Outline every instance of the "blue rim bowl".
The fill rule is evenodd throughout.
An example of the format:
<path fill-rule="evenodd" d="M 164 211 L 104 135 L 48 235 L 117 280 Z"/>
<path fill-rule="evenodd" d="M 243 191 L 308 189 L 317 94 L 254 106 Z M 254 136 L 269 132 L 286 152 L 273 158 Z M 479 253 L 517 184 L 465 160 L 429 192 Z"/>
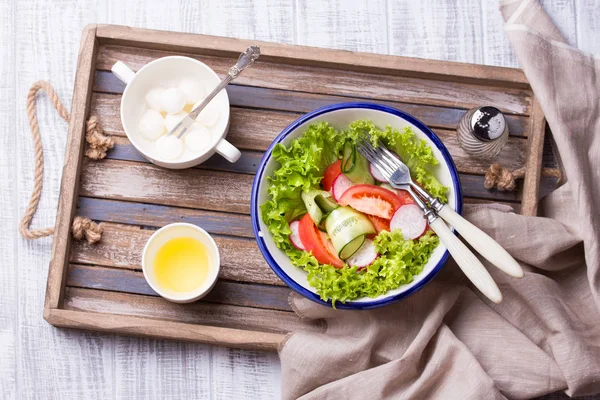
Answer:
<path fill-rule="evenodd" d="M 450 180 L 449 205 L 453 206 L 458 213 L 462 213 L 462 192 L 458 173 L 450 154 L 439 138 L 423 123 L 411 115 L 387 106 L 369 103 L 356 103 L 352 102 L 330 105 L 319 108 L 302 116 L 293 122 L 277 136 L 264 154 L 253 182 L 251 197 L 251 216 L 254 234 L 260 250 L 267 263 L 278 277 L 296 292 L 307 298 L 323 305 L 332 306 L 331 301 L 323 301 L 315 291 L 305 282 L 301 284 L 300 279 L 292 277 L 290 272 L 306 274 L 301 268 L 289 264 L 294 270 L 287 269 L 281 265 L 287 258 L 283 252 L 276 248 L 275 243 L 266 244 L 270 239 L 270 233 L 266 227 L 261 228 L 260 203 L 261 184 L 268 184 L 265 174 L 265 170 L 269 163 L 273 148 L 278 144 L 299 136 L 310 124 L 328 120 L 327 116 L 334 116 L 336 112 L 356 113 L 356 117 L 351 120 L 370 119 L 378 126 L 382 128 L 373 118 L 361 117 L 361 112 L 373 116 L 373 111 L 384 113 L 385 118 L 392 117 L 398 117 L 403 125 L 410 125 L 414 128 L 417 135 L 429 140 L 438 156 L 441 155 L 440 165 L 446 165 Z M 402 286 L 374 299 L 362 298 L 344 303 L 336 302 L 336 309 L 371 309 L 387 305 L 402 299 L 417 291 L 434 278 L 448 259 L 449 254 L 446 248 L 441 243 L 430 259 L 431 263 L 437 256 L 437 262 L 428 268 L 429 262 L 420 274 L 416 276 L 414 282 Z M 279 251 L 285 257 L 278 262 L 273 252 Z M 337 128 L 346 128 L 347 126 L 337 126 L 333 125 Z M 395 129 L 400 127 L 392 125 Z"/>

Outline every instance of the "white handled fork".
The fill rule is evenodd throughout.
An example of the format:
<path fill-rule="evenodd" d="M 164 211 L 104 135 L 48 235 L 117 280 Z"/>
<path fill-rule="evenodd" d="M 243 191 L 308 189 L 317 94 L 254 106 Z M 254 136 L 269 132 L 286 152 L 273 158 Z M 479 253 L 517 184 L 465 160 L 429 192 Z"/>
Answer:
<path fill-rule="evenodd" d="M 480 291 L 493 301 L 499 303 L 502 299 L 501 293 L 493 279 L 486 269 L 470 250 L 453 234 L 445 223 L 437 217 L 440 216 L 456 229 L 467 242 L 490 262 L 511 276 L 519 278 L 523 276 L 523 271 L 519 264 L 497 242 L 457 213 L 453 209 L 432 196 L 424 189 L 413 182 L 408 168 L 395 153 L 391 152 L 380 142 L 376 148 L 371 143 L 369 137 L 359 139 L 357 143 L 360 153 L 376 167 L 394 188 L 407 190 L 415 202 L 422 210 L 430 226 L 439 237 L 464 273 Z"/>

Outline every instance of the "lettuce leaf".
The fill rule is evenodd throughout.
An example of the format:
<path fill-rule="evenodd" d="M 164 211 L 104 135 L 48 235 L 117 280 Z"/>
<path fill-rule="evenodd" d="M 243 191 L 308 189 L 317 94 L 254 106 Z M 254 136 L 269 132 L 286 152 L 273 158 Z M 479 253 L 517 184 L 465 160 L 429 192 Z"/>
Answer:
<path fill-rule="evenodd" d="M 343 302 L 362 297 L 374 298 L 413 281 L 415 275 L 418 275 L 439 243 L 438 237 L 430 231 L 417 240 L 404 241 L 401 231 L 397 230 L 393 232 L 382 232 L 376 237 L 374 242 L 380 256 L 369 266 L 361 270 L 356 267 L 345 266 L 344 268 L 336 268 L 330 265 L 322 265 L 314 260 L 303 260 L 308 262 L 301 266 L 308 274 L 307 278 L 310 285 L 314 287 L 324 301 L 331 299 L 334 306 L 336 302 Z"/>
<path fill-rule="evenodd" d="M 287 147 L 280 143 L 273 148 L 272 156 L 280 165 L 269 179 L 268 192 L 271 198 L 261 206 L 261 216 L 270 231 L 277 246 L 289 256 L 291 263 L 306 270 L 309 284 L 314 287 L 323 300 L 332 300 L 333 304 L 363 297 L 376 297 L 411 281 L 423 268 L 439 241 L 434 234 L 428 233 L 417 240 L 404 240 L 400 231 L 380 233 L 374 240 L 380 255 L 369 267 L 360 270 L 355 267 L 336 268 L 330 265 L 321 265 L 310 253 L 296 249 L 289 240 L 290 230 L 289 223 L 307 212 L 301 197 L 302 190 L 318 188 L 327 167 L 341 157 L 343 144 L 348 140 L 355 142 L 361 132 L 366 131 L 370 133 L 374 142 L 380 140 L 398 153 L 409 168 L 414 178 L 435 196 L 446 202 L 448 189 L 441 185 L 431 172 L 438 162 L 426 141 L 417 139 L 408 126 L 401 132 L 388 126 L 383 130 L 378 129 L 371 121 L 354 121 L 347 130 L 338 131 L 326 122 L 311 125 L 302 136 L 292 141 Z"/>
<path fill-rule="evenodd" d="M 277 246 L 287 252 L 294 249 L 288 237 L 291 232 L 288 223 L 307 212 L 301 197 L 302 190 L 317 188 L 324 174 L 325 168 L 338 159 L 343 143 L 340 139 L 340 135 L 329 123 L 323 122 L 308 128 L 304 135 L 292 141 L 289 147 L 279 144 L 274 147 L 272 153 L 273 159 L 281 165 L 275 170 L 272 177 L 268 177 L 270 182 L 268 190 L 271 199 L 261 206 L 261 215 L 264 222 L 268 227 Z"/>

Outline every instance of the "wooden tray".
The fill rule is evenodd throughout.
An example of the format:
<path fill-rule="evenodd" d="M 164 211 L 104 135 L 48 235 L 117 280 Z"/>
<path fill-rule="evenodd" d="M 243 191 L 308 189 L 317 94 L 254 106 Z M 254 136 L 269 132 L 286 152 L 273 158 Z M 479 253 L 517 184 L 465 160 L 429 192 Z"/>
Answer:
<path fill-rule="evenodd" d="M 264 151 L 279 132 L 300 115 L 322 105 L 355 100 L 384 103 L 414 115 L 432 128 L 449 148 L 459 170 L 466 202 L 498 201 L 509 203 L 525 214 L 535 215 L 538 200 L 545 124 L 543 114 L 521 70 L 266 43 L 261 43 L 261 59 L 227 89 L 231 103 L 231 127 L 227 138 L 244 152 L 239 162 L 231 164 L 216 156 L 197 168 L 180 171 L 164 170 L 145 161 L 125 137 L 119 118 L 119 105 L 124 85 L 109 72 L 113 63 L 120 59 L 136 70 L 155 58 L 181 53 L 201 60 L 222 75 L 251 41 L 105 25 L 90 25 L 84 31 L 78 63 L 69 133 L 43 317 L 56 326 L 213 343 L 235 347 L 276 349 L 287 332 L 302 329 L 320 329 L 320 325 L 301 322 L 292 311 L 287 300 L 290 291 L 270 270 L 255 244 L 249 216 L 249 201 L 253 176 Z M 198 224 L 214 235 L 222 254 L 222 272 L 217 286 L 205 300 L 189 305 L 172 304 L 157 296 L 145 282 L 141 270 L 140 252 L 149 236 L 159 227 L 178 220 Z M 482 186 L 488 163 L 469 158 L 458 145 L 454 131 L 459 119 L 471 106 L 494 105 L 506 113 L 511 136 L 498 161 L 508 168 L 528 167 L 523 186 L 515 193 L 487 191 Z M 84 156 L 86 118 L 97 114 L 107 133 L 115 138 L 116 146 L 103 161 L 92 161 Z M 94 246 L 71 240 L 70 225 L 75 214 L 105 223 L 102 241 Z"/>

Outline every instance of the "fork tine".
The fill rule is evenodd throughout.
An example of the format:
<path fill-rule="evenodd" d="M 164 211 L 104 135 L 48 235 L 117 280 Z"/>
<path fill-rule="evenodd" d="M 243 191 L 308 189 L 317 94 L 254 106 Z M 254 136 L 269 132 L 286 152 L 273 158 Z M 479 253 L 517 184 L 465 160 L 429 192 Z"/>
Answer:
<path fill-rule="evenodd" d="M 385 145 L 381 144 L 380 146 L 382 150 L 388 157 L 388 158 L 392 160 L 392 162 L 398 165 L 399 165 L 401 161 L 399 157 L 394 153 L 389 150 Z"/>
<path fill-rule="evenodd" d="M 380 170 L 386 179 L 390 179 L 390 178 L 394 172 L 394 168 L 388 164 L 375 152 L 373 148 L 361 141 L 362 142 L 358 142 L 359 147 L 359 151 L 362 150 L 360 154 L 364 154 L 367 159 L 377 168 Z"/>
<path fill-rule="evenodd" d="M 397 158 L 388 152 L 387 152 L 383 150 L 379 150 L 378 154 L 385 160 L 396 168 L 399 168 L 401 164 Z"/>
<path fill-rule="evenodd" d="M 389 179 L 393 173 L 393 170 L 387 165 L 383 161 L 374 150 L 370 144 L 360 137 L 356 144 L 359 146 L 359 152 L 364 155 L 367 160 L 373 164 L 380 170 L 386 179 Z"/>
<path fill-rule="evenodd" d="M 390 165 L 388 166 L 394 170 L 400 167 L 400 163 L 394 154 L 390 152 L 386 146 L 380 141 L 378 141 L 378 147 L 374 148 L 371 142 L 371 135 L 367 131 L 363 131 L 363 135 L 369 139 L 367 140 L 363 137 L 360 138 L 368 147 L 374 154 L 375 157 L 380 158 L 382 162 Z"/>

